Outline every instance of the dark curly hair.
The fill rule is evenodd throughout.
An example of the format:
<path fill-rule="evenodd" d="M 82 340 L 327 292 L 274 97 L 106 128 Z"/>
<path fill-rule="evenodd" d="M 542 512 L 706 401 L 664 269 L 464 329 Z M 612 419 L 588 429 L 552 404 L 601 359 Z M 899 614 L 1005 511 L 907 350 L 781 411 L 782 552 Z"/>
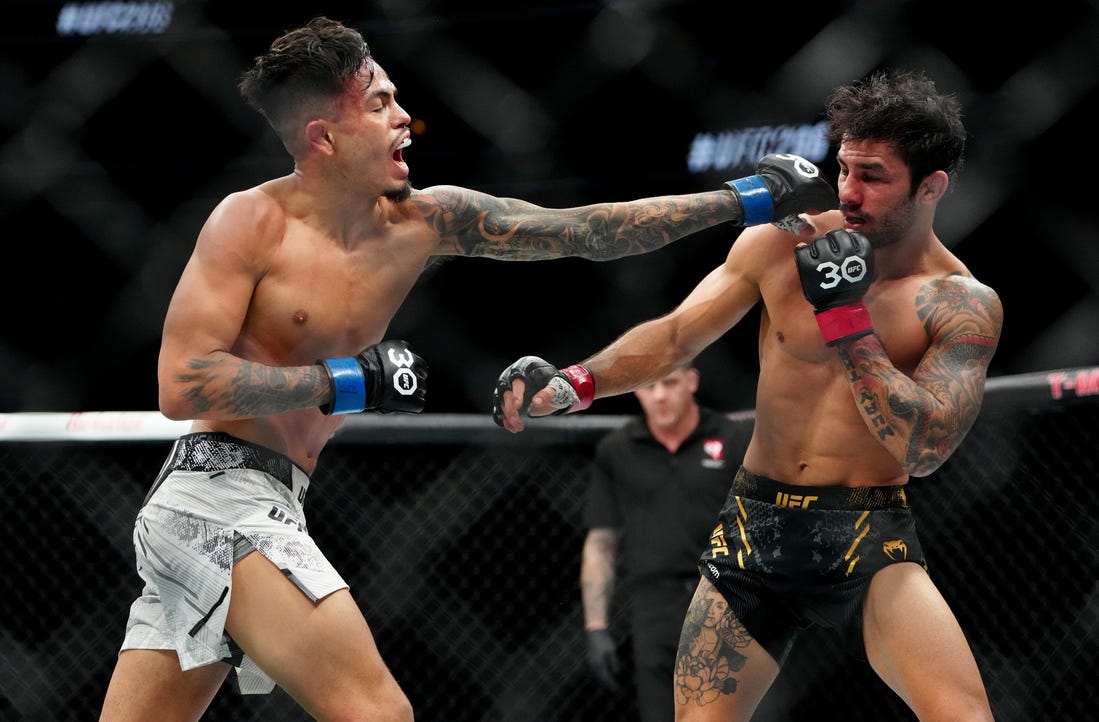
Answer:
<path fill-rule="evenodd" d="M 275 40 L 266 53 L 255 58 L 253 66 L 242 74 L 238 87 L 246 103 L 264 116 L 287 146 L 303 114 L 316 111 L 320 104 L 331 102 L 345 91 L 366 65 L 372 81 L 374 70 L 369 46 L 358 31 L 326 17 L 316 17 L 303 26 L 287 32 Z"/>
<path fill-rule="evenodd" d="M 895 149 L 911 171 L 912 193 L 926 176 L 941 169 L 953 177 L 963 166 L 966 138 L 960 103 L 953 95 L 940 93 L 933 82 L 922 73 L 904 70 L 882 70 L 860 81 L 835 89 L 826 101 L 826 116 L 829 122 L 829 140 L 836 148 L 844 141 L 870 140 L 888 143 Z"/>

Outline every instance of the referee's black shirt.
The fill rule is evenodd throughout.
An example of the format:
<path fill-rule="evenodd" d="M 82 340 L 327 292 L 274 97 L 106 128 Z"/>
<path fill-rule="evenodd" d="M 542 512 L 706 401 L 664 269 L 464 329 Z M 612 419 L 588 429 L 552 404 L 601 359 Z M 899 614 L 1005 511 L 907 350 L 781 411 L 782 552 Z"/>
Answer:
<path fill-rule="evenodd" d="M 751 431 L 749 424 L 735 423 L 714 410 L 701 407 L 700 424 L 673 455 L 651 435 L 642 416 L 603 437 L 596 446 L 584 518 L 587 528 L 610 527 L 621 532 L 618 557 L 626 585 L 669 579 L 697 577 L 697 561 L 706 546 L 741 460 Z"/>

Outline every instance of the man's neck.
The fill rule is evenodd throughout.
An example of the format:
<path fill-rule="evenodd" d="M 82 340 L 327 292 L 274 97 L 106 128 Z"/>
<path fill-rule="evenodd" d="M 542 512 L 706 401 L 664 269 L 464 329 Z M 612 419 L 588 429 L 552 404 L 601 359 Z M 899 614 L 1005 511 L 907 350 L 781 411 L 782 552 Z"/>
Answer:
<path fill-rule="evenodd" d="M 672 424 L 657 427 L 647 422 L 650 433 L 659 442 L 671 453 L 675 453 L 683 442 L 690 436 L 700 423 L 700 407 L 695 403 Z"/>

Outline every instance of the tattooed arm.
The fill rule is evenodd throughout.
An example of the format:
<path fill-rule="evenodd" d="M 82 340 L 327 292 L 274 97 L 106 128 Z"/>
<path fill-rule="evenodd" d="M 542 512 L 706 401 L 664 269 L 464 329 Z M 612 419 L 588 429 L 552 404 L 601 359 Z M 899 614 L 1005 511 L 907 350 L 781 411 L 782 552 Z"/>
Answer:
<path fill-rule="evenodd" d="M 652 251 L 683 237 L 727 221 L 740 224 L 743 213 L 735 195 L 729 189 L 694 194 L 657 197 L 617 203 L 603 203 L 567 209 L 547 209 L 522 200 L 501 198 L 454 186 L 438 186 L 415 193 L 411 200 L 452 253 L 517 261 L 542 260 L 573 256 L 598 261 L 605 261 Z"/>
<path fill-rule="evenodd" d="M 168 418 L 238 420 L 316 407 L 330 399 L 329 380 L 320 365 L 296 366 L 270 365 L 242 358 L 241 347 L 247 344 L 255 356 L 261 356 L 258 343 L 241 340 L 246 318 L 261 278 L 268 274 L 272 250 L 283 236 L 286 218 L 270 196 L 255 189 L 230 195 L 220 203 L 203 226 L 191 256 L 174 291 L 164 322 L 158 365 L 160 411 Z"/>
<path fill-rule="evenodd" d="M 932 342 L 910 378 L 896 368 L 886 353 L 878 336 L 873 334 L 837 345 L 858 409 L 868 427 L 911 476 L 925 476 L 936 470 L 956 450 L 976 419 L 982 403 L 987 370 L 999 341 L 1003 320 L 1002 304 L 993 290 L 969 277 L 955 275 L 926 282 L 915 299 L 917 314 Z"/>
<path fill-rule="evenodd" d="M 773 223 L 785 229 L 798 229 L 807 225 L 797 215 L 826 212 L 839 205 L 835 192 L 813 164 L 803 158 L 788 154 L 770 154 L 760 159 L 754 175 L 728 181 L 723 190 L 684 195 L 664 196 L 617 203 L 603 203 L 568 209 L 547 209 L 517 199 L 499 198 L 453 186 L 437 186 L 413 195 L 413 203 L 451 253 L 493 257 L 503 260 L 536 260 L 575 256 L 600 261 L 649 252 L 685 236 L 729 220 L 741 227 Z"/>
<path fill-rule="evenodd" d="M 596 527 L 588 530 L 582 551 L 580 582 L 585 630 L 608 629 L 610 620 L 609 608 L 616 581 L 616 565 L 618 542 L 618 533 L 615 529 L 604 527 Z"/>

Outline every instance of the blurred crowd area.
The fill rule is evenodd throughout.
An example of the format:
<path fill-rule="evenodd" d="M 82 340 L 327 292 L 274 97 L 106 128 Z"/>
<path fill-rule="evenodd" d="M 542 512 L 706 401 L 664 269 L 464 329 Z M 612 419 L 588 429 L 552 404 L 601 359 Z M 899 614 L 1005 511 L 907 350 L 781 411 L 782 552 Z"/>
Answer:
<path fill-rule="evenodd" d="M 957 3 L 926 1 L 730 5 L 715 1 L 515 2 L 416 0 L 259 5 L 231 0 L 111 3 L 11 0 L 0 33 L 0 210 L 9 228 L 7 271 L 0 295 L 10 312 L 0 332 L 0 411 L 154 410 L 160 324 L 174 285 L 207 213 L 226 194 L 290 171 L 290 161 L 262 119 L 242 103 L 235 86 L 240 73 L 279 33 L 322 13 L 359 27 L 399 89 L 401 104 L 414 116 L 415 141 L 405 152 L 414 185 L 456 184 L 554 207 L 701 190 L 753 171 L 755 158 L 771 150 L 813 152 L 834 178 L 833 150 L 811 143 L 827 91 L 886 65 L 921 69 L 962 100 L 971 136 L 967 166 L 938 214 L 939 236 L 1003 299 L 1006 321 L 992 376 L 1098 363 L 1099 212 L 1085 184 L 1096 137 L 1099 17 L 1094 1 L 1053 0 L 1038 13 L 1000 13 L 993 32 L 960 16 Z M 570 260 L 509 264 L 481 259 L 451 259 L 430 268 L 394 320 L 389 334 L 409 339 L 431 364 L 433 385 L 426 412 L 486 412 L 498 371 L 520 355 L 535 354 L 561 365 L 579 361 L 635 323 L 670 310 L 706 272 L 722 261 L 738 230 L 725 226 L 698 234 L 652 254 L 604 263 Z M 750 408 L 756 373 L 756 330 L 750 317 L 699 357 L 707 403 L 725 409 Z M 630 399 L 606 399 L 597 411 L 626 412 Z"/>

